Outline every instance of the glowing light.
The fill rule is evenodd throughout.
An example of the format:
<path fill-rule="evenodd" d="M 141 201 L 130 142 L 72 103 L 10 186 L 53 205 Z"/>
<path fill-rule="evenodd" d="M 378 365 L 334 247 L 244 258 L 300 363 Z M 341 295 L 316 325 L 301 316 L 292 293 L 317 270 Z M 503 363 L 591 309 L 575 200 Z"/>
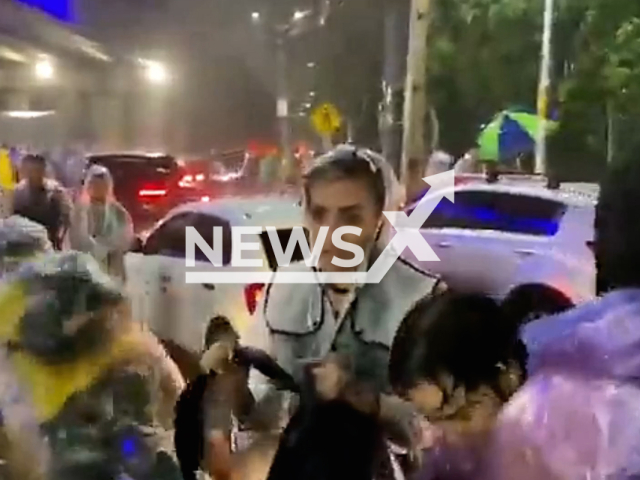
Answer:
<path fill-rule="evenodd" d="M 195 176 L 195 180 L 198 182 L 204 181 L 205 179 L 205 175 L 203 174 L 198 174 Z"/>
<path fill-rule="evenodd" d="M 261 16 L 259 12 L 253 12 L 251 16 L 253 21 L 256 22 L 258 22 L 260 20 Z"/>
<path fill-rule="evenodd" d="M 310 11 L 304 11 L 296 10 L 293 15 L 293 20 L 296 21 L 302 20 L 310 14 Z"/>
<path fill-rule="evenodd" d="M 19 119 L 28 119 L 39 118 L 54 115 L 56 111 L 39 111 L 21 110 L 16 111 L 6 111 L 2 112 L 2 115 L 7 117 Z"/>
<path fill-rule="evenodd" d="M 49 59 L 45 58 L 41 58 L 36 62 L 35 67 L 35 74 L 38 79 L 49 80 L 53 78 L 54 74 L 54 69 L 53 65 Z"/>
<path fill-rule="evenodd" d="M 166 190 L 154 189 L 144 189 L 139 191 L 139 196 L 142 197 L 161 197 L 166 195 L 167 191 Z"/>
<path fill-rule="evenodd" d="M 208 196 L 203 196 L 202 198 L 201 196 L 201 201 L 204 202 L 208 202 L 212 199 Z"/>
<path fill-rule="evenodd" d="M 156 61 L 146 60 L 141 60 L 141 62 L 145 68 L 145 75 L 147 79 L 150 83 L 157 84 L 164 84 L 168 82 L 169 78 L 169 74 L 167 69 L 165 65 L 161 63 Z"/>
<path fill-rule="evenodd" d="M 308 68 L 314 68 L 316 66 L 315 62 L 308 62 L 307 65 Z"/>

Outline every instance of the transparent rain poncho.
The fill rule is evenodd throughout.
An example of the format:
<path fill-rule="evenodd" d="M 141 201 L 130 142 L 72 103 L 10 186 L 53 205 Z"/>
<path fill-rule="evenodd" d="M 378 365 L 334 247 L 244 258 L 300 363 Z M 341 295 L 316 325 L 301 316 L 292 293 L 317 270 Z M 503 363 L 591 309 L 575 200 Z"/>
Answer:
<path fill-rule="evenodd" d="M 627 480 L 640 478 L 640 324 L 640 290 L 617 290 L 598 300 L 558 316 L 533 322 L 525 330 L 523 336 L 529 350 L 530 359 L 529 380 L 504 408 L 497 425 L 494 443 L 488 457 L 490 463 L 487 478 L 493 480 Z"/>
<path fill-rule="evenodd" d="M 92 167 L 87 174 L 83 191 L 74 211 L 70 233 L 71 247 L 76 250 L 89 253 L 111 273 L 117 276 L 123 276 L 123 254 L 131 247 L 133 239 L 133 227 L 130 216 L 113 195 L 113 180 L 107 168 L 97 165 Z M 91 203 L 88 188 L 94 178 L 104 179 L 108 185 L 108 192 L 106 201 L 102 204 Z"/>

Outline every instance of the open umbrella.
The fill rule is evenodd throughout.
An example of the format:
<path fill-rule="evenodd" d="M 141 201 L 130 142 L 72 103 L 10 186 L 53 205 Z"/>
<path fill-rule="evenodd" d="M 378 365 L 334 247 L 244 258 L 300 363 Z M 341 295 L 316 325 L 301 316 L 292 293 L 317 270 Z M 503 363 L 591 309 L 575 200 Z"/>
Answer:
<path fill-rule="evenodd" d="M 536 114 L 526 110 L 510 109 L 498 113 L 489 124 L 482 128 L 477 140 L 480 159 L 484 161 L 504 161 L 515 157 L 520 154 L 530 152 L 535 149 L 536 140 L 541 121 L 545 123 L 546 134 L 552 133 L 557 128 L 558 122 L 554 119 L 541 120 Z"/>

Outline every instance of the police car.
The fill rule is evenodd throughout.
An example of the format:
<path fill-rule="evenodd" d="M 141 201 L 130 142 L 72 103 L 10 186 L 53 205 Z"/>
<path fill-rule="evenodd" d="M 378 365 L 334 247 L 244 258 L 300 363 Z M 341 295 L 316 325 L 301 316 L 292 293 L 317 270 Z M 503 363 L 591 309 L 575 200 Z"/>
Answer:
<path fill-rule="evenodd" d="M 455 203 L 443 198 L 421 228 L 422 235 L 440 258 L 440 262 L 419 262 L 408 248 L 404 255 L 425 269 L 441 275 L 451 289 L 465 291 L 480 291 L 502 299 L 517 287 L 520 293 L 528 288 L 534 289 L 542 304 L 570 302 L 574 304 L 593 298 L 595 291 L 595 266 L 591 247 L 596 200 L 599 190 L 597 185 L 570 183 L 549 188 L 547 180 L 533 176 L 506 175 L 489 184 L 482 175 L 457 176 L 454 188 Z M 415 205 L 407 210 L 412 212 Z"/>
<path fill-rule="evenodd" d="M 231 270 L 231 228 L 237 226 L 275 227 L 282 246 L 286 249 L 293 227 L 302 225 L 303 219 L 299 196 L 267 196 L 242 199 L 228 198 L 188 203 L 173 209 L 155 227 L 139 238 L 135 248 L 125 256 L 128 289 L 131 297 L 134 318 L 142 320 L 163 340 L 169 340 L 192 354 L 202 350 L 205 330 L 210 320 L 219 314 L 229 318 L 241 334 L 247 326 L 256 308 L 264 284 L 186 284 L 186 271 L 220 271 Z M 195 248 L 196 268 L 186 267 L 186 244 L 185 231 L 188 226 L 193 227 L 213 250 L 214 227 L 222 227 L 222 266 L 216 268 L 199 248 Z M 259 236 L 260 251 L 242 253 L 242 257 L 263 259 L 261 271 L 275 270 L 277 263 L 268 234 L 264 231 Z M 302 260 L 301 249 L 296 248 L 291 261 Z"/>

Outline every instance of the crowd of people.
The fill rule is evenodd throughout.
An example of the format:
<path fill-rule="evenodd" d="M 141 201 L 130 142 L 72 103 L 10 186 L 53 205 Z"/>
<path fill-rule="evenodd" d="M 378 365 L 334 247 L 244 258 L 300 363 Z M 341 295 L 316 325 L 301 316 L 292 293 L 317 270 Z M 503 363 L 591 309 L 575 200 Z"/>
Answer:
<path fill-rule="evenodd" d="M 20 165 L 20 180 L 12 194 L 11 205 L 12 213 L 33 221 L 45 227 L 54 249 L 58 251 L 69 248 L 90 254 L 105 267 L 110 274 L 124 281 L 124 253 L 130 249 L 134 238 L 133 223 L 127 211 L 113 196 L 113 181 L 109 170 L 100 166 L 92 166 L 86 174 L 80 194 L 74 199 L 60 183 L 47 175 L 47 160 L 43 155 L 29 154 L 22 158 Z"/>
<path fill-rule="evenodd" d="M 532 319 L 518 294 L 499 302 L 478 292 L 454 292 L 440 279 L 399 258 L 379 284 L 269 284 L 249 333 L 240 337 L 233 328 L 233 319 L 213 318 L 205 335 L 197 374 L 181 372 L 156 337 L 132 317 L 123 283 L 122 257 L 132 236 L 128 213 L 113 199 L 110 172 L 98 167 L 88 173 L 83 194 L 73 206 L 62 189 L 45 179 L 42 158 L 25 157 L 23 182 L 16 188 L 14 215 L 0 222 L 0 340 L 0 455 L 3 461 L 0 478 L 71 479 L 195 480 L 207 476 L 215 480 L 347 479 L 352 480 L 534 480 L 631 479 L 640 477 L 640 427 L 636 411 L 640 396 L 640 328 L 640 229 L 633 216 L 639 202 L 640 162 L 613 164 L 602 183 L 595 221 L 594 258 L 597 268 L 598 299 L 580 306 L 551 309 L 548 317 Z M 344 240 L 362 247 L 366 257 L 357 269 L 364 270 L 378 258 L 392 234 L 383 212 L 400 208 L 402 191 L 389 164 L 375 152 L 344 145 L 317 159 L 302 180 L 305 222 L 312 248 L 326 225 L 331 233 L 344 225 L 360 227 L 361 235 L 343 235 Z M 323 272 L 349 271 L 333 259 L 350 259 L 353 254 L 326 242 L 316 267 Z M 290 271 L 312 271 L 303 263 L 279 268 Z"/>

